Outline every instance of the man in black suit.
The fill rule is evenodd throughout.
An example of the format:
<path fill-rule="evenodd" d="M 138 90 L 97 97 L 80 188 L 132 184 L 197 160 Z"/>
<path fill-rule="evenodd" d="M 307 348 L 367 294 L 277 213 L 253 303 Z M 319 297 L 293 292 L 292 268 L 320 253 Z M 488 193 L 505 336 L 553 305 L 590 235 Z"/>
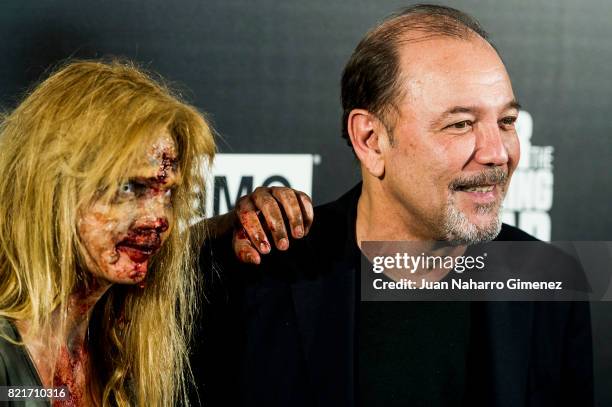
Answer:
<path fill-rule="evenodd" d="M 221 242 L 217 254 L 222 264 L 219 273 L 209 276 L 209 312 L 202 324 L 202 353 L 197 358 L 202 398 L 214 405 L 319 406 L 384 405 L 431 406 L 485 405 L 504 406 L 592 405 L 592 360 L 589 311 L 586 303 L 505 302 L 489 303 L 406 302 L 402 303 L 361 303 L 359 298 L 360 248 L 363 241 L 448 241 L 460 247 L 496 240 L 536 240 L 524 232 L 500 222 L 500 206 L 519 158 L 519 143 L 514 126 L 519 110 L 506 69 L 483 29 L 472 17 L 449 7 L 422 5 L 410 7 L 380 24 L 363 37 L 345 68 L 342 80 L 343 134 L 361 164 L 363 182 L 335 202 L 316 208 L 313 227 L 306 238 L 292 242 L 288 251 L 276 252 L 261 259 L 261 266 L 238 267 L 222 255 L 229 244 Z M 251 258 L 260 261 L 256 248 L 249 247 Z"/>

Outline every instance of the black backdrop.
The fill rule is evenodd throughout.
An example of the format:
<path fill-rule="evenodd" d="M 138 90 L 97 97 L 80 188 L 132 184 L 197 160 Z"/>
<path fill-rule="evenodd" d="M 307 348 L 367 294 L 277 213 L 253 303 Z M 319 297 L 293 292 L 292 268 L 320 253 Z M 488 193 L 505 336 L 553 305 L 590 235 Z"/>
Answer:
<path fill-rule="evenodd" d="M 203 0 L 92 1 L 66 0 L 5 1 L 0 2 L 0 103 L 4 109 L 13 108 L 26 89 L 52 65 L 68 57 L 127 56 L 179 85 L 188 99 L 208 113 L 220 135 L 219 146 L 221 153 L 294 153 L 319 155 L 321 162 L 314 166 L 312 192 L 315 202 L 321 203 L 335 198 L 360 178 L 350 151 L 340 139 L 339 77 L 344 63 L 365 31 L 386 15 L 408 4 L 400 1 L 335 0 L 291 1 Z M 608 213 L 612 199 L 611 165 L 612 149 L 612 2 L 605 0 L 574 1 L 515 0 L 493 1 L 462 0 L 446 3 L 475 15 L 490 33 L 506 63 L 519 100 L 533 119 L 532 145 L 554 147 L 553 185 L 535 185 L 519 192 L 526 194 L 549 188 L 553 203 L 543 211 L 551 224 L 548 231 L 552 240 L 611 240 L 612 221 Z M 612 305 L 593 304 L 596 363 L 597 397 L 600 406 L 612 406 Z"/>

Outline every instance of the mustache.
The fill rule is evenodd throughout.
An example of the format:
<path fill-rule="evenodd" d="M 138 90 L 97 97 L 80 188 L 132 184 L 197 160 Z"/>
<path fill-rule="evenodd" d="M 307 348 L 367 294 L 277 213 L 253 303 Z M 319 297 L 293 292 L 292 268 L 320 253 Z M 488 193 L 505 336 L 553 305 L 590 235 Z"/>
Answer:
<path fill-rule="evenodd" d="M 493 185 L 497 184 L 504 185 L 507 183 L 509 175 L 507 171 L 498 167 L 493 167 L 495 168 L 488 169 L 474 175 L 461 177 L 455 179 L 450 183 L 449 188 L 452 190 L 458 190 L 486 185 Z"/>

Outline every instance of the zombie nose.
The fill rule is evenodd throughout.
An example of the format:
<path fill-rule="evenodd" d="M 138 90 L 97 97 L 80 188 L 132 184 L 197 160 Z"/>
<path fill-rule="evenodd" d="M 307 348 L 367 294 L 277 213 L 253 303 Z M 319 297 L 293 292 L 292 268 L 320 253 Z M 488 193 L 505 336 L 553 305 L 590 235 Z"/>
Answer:
<path fill-rule="evenodd" d="M 164 218 L 159 218 L 154 222 L 153 227 L 153 229 L 155 229 L 157 233 L 162 233 L 168 230 L 168 221 Z"/>
<path fill-rule="evenodd" d="M 131 229 L 136 233 L 140 235 L 156 235 L 158 236 L 169 229 L 169 225 L 167 217 L 157 217 L 155 218 L 149 218 L 141 219 L 140 221 L 133 225 Z"/>

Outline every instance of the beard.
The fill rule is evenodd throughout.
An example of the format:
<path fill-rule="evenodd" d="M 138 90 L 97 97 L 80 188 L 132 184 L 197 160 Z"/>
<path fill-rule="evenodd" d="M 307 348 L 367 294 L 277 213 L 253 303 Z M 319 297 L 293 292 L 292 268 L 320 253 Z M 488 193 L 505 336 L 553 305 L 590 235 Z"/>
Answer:
<path fill-rule="evenodd" d="M 472 245 L 491 241 L 496 238 L 501 230 L 502 223 L 500 218 L 502 206 L 502 201 L 505 195 L 505 187 L 509 179 L 508 174 L 499 168 L 495 168 L 472 177 L 456 179 L 450 186 L 451 193 L 448 200 L 442 225 L 442 239 L 456 245 Z M 476 186 L 483 183 L 493 184 L 497 184 L 502 190 L 499 201 L 492 202 L 488 204 L 481 204 L 476 206 L 476 214 L 482 216 L 487 216 L 491 219 L 484 224 L 477 225 L 469 220 L 468 216 L 457 207 L 455 200 L 455 195 L 451 192 L 472 186 Z"/>
<path fill-rule="evenodd" d="M 498 235 L 501 230 L 501 224 L 500 213 L 502 208 L 501 204 L 496 202 L 491 204 L 477 206 L 476 211 L 478 215 L 491 215 L 491 220 L 483 225 L 477 225 L 471 222 L 467 216 L 461 211 L 457 207 L 451 197 L 447 206 L 443 223 L 442 236 L 442 240 L 448 241 L 455 245 L 472 245 L 491 241 Z"/>

